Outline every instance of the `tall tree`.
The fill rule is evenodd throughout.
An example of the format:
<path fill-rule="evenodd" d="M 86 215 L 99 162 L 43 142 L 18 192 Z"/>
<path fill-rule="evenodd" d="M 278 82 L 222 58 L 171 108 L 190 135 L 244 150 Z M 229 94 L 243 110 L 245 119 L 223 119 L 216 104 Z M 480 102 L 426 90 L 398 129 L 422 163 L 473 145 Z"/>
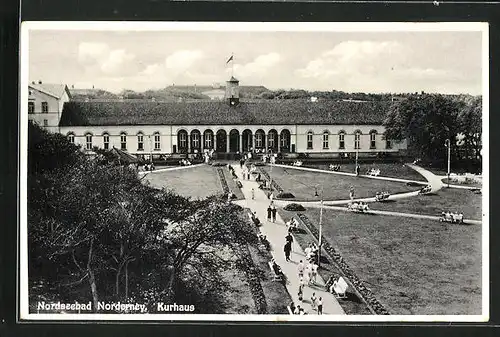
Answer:
<path fill-rule="evenodd" d="M 459 112 L 464 103 L 436 94 L 424 94 L 411 95 L 401 101 L 392 104 L 384 122 L 386 129 L 385 137 L 389 139 L 400 140 L 407 139 L 410 153 L 423 159 L 434 161 L 444 161 L 446 157 L 446 152 L 444 146 L 446 139 L 454 140 L 459 130 L 457 119 Z"/>

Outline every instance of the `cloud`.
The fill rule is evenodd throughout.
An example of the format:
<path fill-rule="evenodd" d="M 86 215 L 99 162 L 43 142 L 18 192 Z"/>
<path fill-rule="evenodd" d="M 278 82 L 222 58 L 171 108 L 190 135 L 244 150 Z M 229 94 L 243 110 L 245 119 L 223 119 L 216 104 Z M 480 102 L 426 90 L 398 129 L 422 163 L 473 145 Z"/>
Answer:
<path fill-rule="evenodd" d="M 134 61 L 135 55 L 123 49 L 116 49 L 112 50 L 107 44 L 96 42 L 81 42 L 78 47 L 78 61 L 90 71 L 98 71 L 108 75 L 128 73 L 132 71 L 135 67 Z"/>
<path fill-rule="evenodd" d="M 282 59 L 281 55 L 274 52 L 272 52 L 267 54 L 261 55 L 255 58 L 253 61 L 243 65 L 237 63 L 234 67 L 235 72 L 237 72 L 239 76 L 246 78 L 250 78 L 261 77 L 267 74 L 270 69 L 278 64 Z"/>
<path fill-rule="evenodd" d="M 372 91 L 378 87 L 382 90 L 405 91 L 414 91 L 427 86 L 433 86 L 432 82 L 439 83 L 449 82 L 459 77 L 448 69 L 442 69 L 430 66 L 423 60 L 413 58 L 414 50 L 408 46 L 396 41 L 345 41 L 338 44 L 332 49 L 325 51 L 310 61 L 303 67 L 294 71 L 295 75 L 304 79 L 313 80 L 320 86 L 329 85 L 335 89 L 351 91 Z"/>
<path fill-rule="evenodd" d="M 203 51 L 198 50 L 182 50 L 174 52 L 165 59 L 165 66 L 167 70 L 173 70 L 178 72 L 182 72 L 186 70 L 191 68 L 196 62 L 204 57 Z"/>

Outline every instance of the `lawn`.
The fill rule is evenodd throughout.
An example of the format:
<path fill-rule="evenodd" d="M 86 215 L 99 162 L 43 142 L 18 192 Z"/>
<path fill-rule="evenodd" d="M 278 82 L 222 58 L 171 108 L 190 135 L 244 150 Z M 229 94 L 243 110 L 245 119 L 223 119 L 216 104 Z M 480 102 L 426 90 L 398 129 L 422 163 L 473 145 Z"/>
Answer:
<path fill-rule="evenodd" d="M 425 195 L 421 195 L 414 197 L 394 201 L 371 203 L 369 208 L 376 210 L 382 210 L 420 214 L 433 215 L 439 216 L 444 211 L 463 212 L 465 219 L 481 220 L 482 216 L 482 196 L 475 194 L 469 190 L 452 188 L 443 188 L 435 194 Z"/>
<path fill-rule="evenodd" d="M 312 200 L 320 200 L 320 198 L 315 196 L 315 190 L 320 195 L 324 187 L 324 200 L 332 200 L 349 199 L 349 189 L 351 185 L 355 188 L 355 198 L 368 197 L 373 197 L 379 191 L 387 191 L 391 193 L 397 193 L 413 191 L 418 188 L 413 187 L 409 187 L 404 183 L 381 180 L 359 177 L 313 172 L 291 168 L 273 167 L 271 175 L 272 179 L 278 183 L 283 188 L 285 192 L 290 192 L 294 194 L 297 201 Z M 270 172 L 270 166 L 265 166 L 264 169 Z"/>
<path fill-rule="evenodd" d="M 416 171 L 409 167 L 400 163 L 375 163 L 371 164 L 362 163 L 360 166 L 360 174 L 365 175 L 372 168 L 376 169 L 380 169 L 380 176 L 388 177 L 411 180 L 421 181 L 425 182 L 426 180 L 423 176 Z M 341 164 L 340 172 L 355 173 L 355 166 L 354 162 L 349 164 Z M 304 163 L 303 167 L 308 167 L 326 170 L 329 170 L 329 163 L 323 164 L 314 164 Z"/>
<path fill-rule="evenodd" d="M 446 225 L 428 220 L 351 213 L 339 211 L 324 210 L 323 235 L 341 254 L 350 266 L 392 314 L 450 315 L 461 314 L 481 314 L 481 226 L 468 226 Z M 312 209 L 305 212 L 314 224 L 319 222 L 319 209 Z"/>
<path fill-rule="evenodd" d="M 214 167 L 205 165 L 194 167 L 188 167 L 183 169 L 168 171 L 150 173 L 145 178 L 153 187 L 171 189 L 182 196 L 189 197 L 196 199 L 201 199 L 214 194 L 222 194 L 223 192 L 217 173 Z"/>

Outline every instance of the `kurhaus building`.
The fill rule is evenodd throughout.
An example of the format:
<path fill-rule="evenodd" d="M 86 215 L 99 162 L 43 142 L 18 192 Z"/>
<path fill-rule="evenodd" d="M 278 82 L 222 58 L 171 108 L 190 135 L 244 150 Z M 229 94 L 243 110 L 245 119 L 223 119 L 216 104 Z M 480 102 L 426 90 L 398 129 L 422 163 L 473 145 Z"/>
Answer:
<path fill-rule="evenodd" d="M 227 82 L 225 98 L 220 101 L 199 100 L 179 102 L 164 102 L 148 100 L 69 101 L 64 104 L 59 123 L 58 131 L 90 153 L 95 146 L 105 149 L 118 148 L 137 155 L 188 153 L 198 153 L 212 149 L 217 153 L 240 153 L 250 151 L 269 151 L 285 153 L 322 153 L 333 157 L 358 152 L 360 156 L 374 156 L 383 153 L 397 154 L 406 148 L 406 142 L 397 143 L 384 139 L 383 120 L 391 102 L 370 102 L 290 99 L 270 100 L 239 100 L 239 81 L 233 77 Z"/>

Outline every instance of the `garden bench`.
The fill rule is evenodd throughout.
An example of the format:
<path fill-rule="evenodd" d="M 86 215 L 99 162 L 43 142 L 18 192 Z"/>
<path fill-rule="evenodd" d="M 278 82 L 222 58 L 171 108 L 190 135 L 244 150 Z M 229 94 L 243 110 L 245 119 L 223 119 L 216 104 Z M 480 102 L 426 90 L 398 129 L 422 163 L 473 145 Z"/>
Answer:
<path fill-rule="evenodd" d="M 346 282 L 343 277 L 339 277 L 339 279 L 338 280 L 333 282 L 333 284 L 330 289 L 333 290 L 335 297 L 340 298 L 346 298 L 346 292 L 348 288 L 348 286 Z"/>

